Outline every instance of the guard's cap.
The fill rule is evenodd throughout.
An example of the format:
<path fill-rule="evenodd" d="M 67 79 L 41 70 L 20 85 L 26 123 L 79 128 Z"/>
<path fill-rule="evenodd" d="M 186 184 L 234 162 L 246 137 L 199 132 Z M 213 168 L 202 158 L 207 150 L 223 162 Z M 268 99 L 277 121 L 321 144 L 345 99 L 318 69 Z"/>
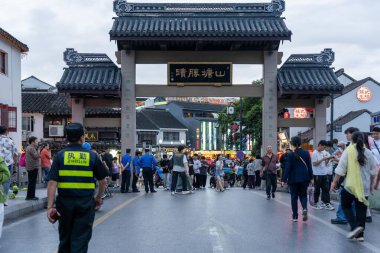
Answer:
<path fill-rule="evenodd" d="M 79 140 L 84 134 L 84 128 L 82 124 L 78 123 L 72 123 L 68 125 L 67 125 L 65 129 L 66 137 L 67 135 L 67 140 L 70 142 L 75 142 L 79 141 Z"/>

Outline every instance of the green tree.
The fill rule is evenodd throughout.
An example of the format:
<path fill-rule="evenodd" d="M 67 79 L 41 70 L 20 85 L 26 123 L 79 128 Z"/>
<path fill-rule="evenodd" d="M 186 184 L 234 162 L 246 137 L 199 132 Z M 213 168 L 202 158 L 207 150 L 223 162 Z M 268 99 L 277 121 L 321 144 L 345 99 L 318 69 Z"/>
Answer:
<path fill-rule="evenodd" d="M 226 110 L 219 114 L 218 122 L 220 126 L 220 130 L 222 134 L 222 143 L 226 145 L 227 149 L 232 149 L 233 144 L 232 141 L 232 132 L 227 136 L 228 130 L 233 122 L 240 121 L 240 103 L 242 103 L 243 117 L 243 130 L 242 132 L 243 138 L 248 135 L 252 142 L 252 153 L 256 154 L 260 153 L 260 149 L 262 144 L 262 98 L 255 98 L 247 97 L 237 101 L 233 105 L 236 112 L 232 115 L 228 115 Z M 240 144 L 240 130 L 235 136 L 236 145 L 237 149 L 241 149 Z M 256 80 L 252 82 L 252 85 L 262 85 L 264 80 L 260 80 Z M 225 135 L 228 138 L 224 138 Z"/>

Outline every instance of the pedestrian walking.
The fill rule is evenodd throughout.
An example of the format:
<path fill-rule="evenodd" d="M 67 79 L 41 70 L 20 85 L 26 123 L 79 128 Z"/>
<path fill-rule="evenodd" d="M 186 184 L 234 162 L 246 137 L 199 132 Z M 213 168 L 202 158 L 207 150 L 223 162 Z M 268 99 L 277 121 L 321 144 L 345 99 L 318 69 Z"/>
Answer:
<path fill-rule="evenodd" d="M 256 155 L 254 162 L 255 164 L 254 168 L 255 170 L 255 186 L 260 188 L 261 184 L 261 181 L 260 172 L 262 168 L 261 169 L 262 165 L 261 155 L 260 157 L 260 155 Z"/>
<path fill-rule="evenodd" d="M 190 193 L 187 182 L 188 182 L 189 170 L 189 164 L 185 154 L 183 153 L 184 149 L 183 145 L 178 147 L 178 152 L 173 154 L 172 160 L 173 164 L 173 173 L 171 189 L 171 193 L 173 196 L 176 192 L 177 181 L 179 176 L 181 177 L 182 185 L 182 194 L 188 194 Z"/>
<path fill-rule="evenodd" d="M 201 156 L 201 160 L 200 175 L 201 182 L 200 183 L 200 187 L 201 189 L 205 189 L 207 180 L 207 172 L 210 166 L 205 157 L 206 156 Z"/>
<path fill-rule="evenodd" d="M 4 188 L 2 184 L 10 178 L 10 173 L 7 165 L 3 157 L 0 156 L 0 239 L 2 235 L 2 229 L 4 218 L 4 204 L 6 201 L 7 196 L 4 190 Z"/>
<path fill-rule="evenodd" d="M 105 179 L 109 174 L 97 154 L 82 147 L 84 140 L 84 129 L 82 125 L 78 123 L 72 123 L 65 127 L 65 132 L 69 145 L 55 156 L 49 175 L 47 215 L 49 222 L 54 223 L 58 220 L 59 242 L 58 253 L 88 252 L 88 244 L 92 235 L 92 230 L 95 214 L 95 210 L 99 210 L 103 202 L 102 197 L 106 184 Z M 97 194 L 95 195 L 95 178 L 97 179 L 99 187 Z M 56 207 L 54 207 L 54 199 L 58 188 L 58 195 L 56 199 Z"/>
<path fill-rule="evenodd" d="M 374 127 L 372 131 L 373 140 L 370 147 L 376 158 L 378 162 L 378 168 L 380 168 L 380 127 Z M 379 173 L 375 182 L 375 189 L 378 189 L 380 180 L 380 171 L 379 169 Z"/>
<path fill-rule="evenodd" d="M 250 189 L 254 189 L 255 187 L 255 164 L 253 159 L 250 159 L 249 162 L 248 166 L 247 164 L 248 181 L 248 188 Z"/>
<path fill-rule="evenodd" d="M 298 222 L 298 199 L 301 203 L 302 209 L 302 213 L 303 221 L 307 221 L 308 217 L 307 198 L 307 189 L 309 185 L 313 179 L 313 173 L 310 155 L 308 151 L 301 149 L 301 138 L 297 136 L 291 138 L 291 143 L 294 148 L 294 152 L 288 153 L 286 161 L 284 174 L 283 178 L 284 182 L 288 184 L 290 189 L 291 199 L 292 213 L 292 218 L 294 222 Z"/>
<path fill-rule="evenodd" d="M 8 129 L 4 126 L 0 126 L 0 157 L 3 157 L 8 168 L 11 177 L 15 169 L 16 171 L 15 163 L 18 159 L 19 154 L 17 150 L 16 146 L 14 142 L 11 138 L 7 136 L 8 134 Z M 3 185 L 6 196 L 8 196 L 9 191 L 10 187 L 10 177 L 9 179 L 3 182 L 2 185 Z M 7 202 L 5 201 L 3 206 L 7 206 Z"/>
<path fill-rule="evenodd" d="M 169 190 L 171 186 L 170 180 L 171 180 L 170 176 L 172 175 L 169 172 L 169 164 L 170 162 L 166 153 L 165 155 L 164 153 L 163 158 L 160 162 L 160 167 L 162 168 L 163 174 L 164 188 L 167 190 Z"/>
<path fill-rule="evenodd" d="M 38 197 L 35 196 L 36 185 L 37 181 L 38 171 L 41 165 L 40 156 L 41 147 L 38 146 L 38 140 L 36 137 L 33 136 L 28 139 L 29 146 L 26 148 L 26 168 L 28 175 L 28 187 L 27 191 L 26 200 L 38 200 Z"/>
<path fill-rule="evenodd" d="M 260 175 L 260 176 L 264 176 L 264 177 L 266 181 L 266 191 L 268 201 L 271 197 L 275 199 L 275 194 L 277 187 L 277 171 L 278 157 L 274 154 L 273 153 L 272 146 L 268 145 L 266 152 L 267 151 L 266 155 L 262 157 L 262 169 Z"/>
<path fill-rule="evenodd" d="M 117 157 L 115 157 L 113 158 L 112 173 L 112 180 L 114 187 L 115 188 L 116 188 L 120 187 L 119 183 L 120 179 L 121 166 L 119 162 Z"/>
<path fill-rule="evenodd" d="M 157 162 L 153 155 L 150 153 L 150 149 L 145 149 L 145 153 L 140 159 L 140 167 L 142 168 L 143 172 L 144 184 L 146 193 L 149 193 L 149 189 L 151 193 L 155 193 L 157 191 L 155 190 L 154 189 L 154 184 L 153 180 L 154 170 L 156 166 Z"/>
<path fill-rule="evenodd" d="M 378 172 L 377 161 L 375 157 L 371 151 L 364 146 L 364 134 L 361 132 L 354 132 L 352 135 L 352 144 L 343 153 L 335 172 L 335 177 L 330 190 L 335 190 L 341 176 L 346 176 L 341 194 L 342 207 L 351 229 L 351 232 L 347 234 L 347 239 L 352 239 L 356 238 L 359 241 L 364 241 L 364 234 L 367 209 L 369 205 L 368 199 L 369 193 L 374 191 L 373 184 L 374 180 Z M 355 203 L 356 216 L 352 210 L 352 202 Z"/>
<path fill-rule="evenodd" d="M 43 182 L 46 189 L 48 182 L 48 175 L 50 170 L 51 164 L 51 158 L 52 160 L 51 154 L 50 147 L 48 143 L 44 143 L 42 146 L 41 155 L 40 153 L 41 159 L 41 165 L 43 177 Z"/>
<path fill-rule="evenodd" d="M 313 151 L 312 156 L 312 165 L 314 178 L 314 202 L 313 209 L 320 209 L 333 210 L 335 209 L 330 202 L 329 183 L 329 178 L 327 174 L 328 172 L 328 168 L 327 163 L 331 160 L 331 156 L 325 151 L 327 144 L 326 140 L 322 140 L 318 143 L 318 147 Z M 321 194 L 321 202 L 318 201 Z"/>
<path fill-rule="evenodd" d="M 224 163 L 223 165 L 222 155 L 220 154 L 218 154 L 216 159 L 217 159 L 215 166 L 215 170 L 216 186 L 216 191 L 224 192 L 224 189 L 223 168 Z"/>
<path fill-rule="evenodd" d="M 135 157 L 133 159 L 133 168 L 132 175 L 133 173 L 132 186 L 132 191 L 135 193 L 140 192 L 138 188 L 137 187 L 137 183 L 139 178 L 140 172 L 140 159 L 141 153 L 140 151 L 136 151 L 135 153 Z"/>
<path fill-rule="evenodd" d="M 122 156 L 121 162 L 122 166 L 121 171 L 122 169 L 122 173 L 121 190 L 120 188 L 121 193 L 127 193 L 129 192 L 131 177 L 131 157 L 130 155 L 131 149 L 126 149 L 126 154 Z"/>
<path fill-rule="evenodd" d="M 193 157 L 193 166 L 195 178 L 193 186 L 195 187 L 193 188 L 199 189 L 201 185 L 201 180 L 200 169 L 202 165 L 200 160 L 198 154 L 195 154 Z"/>

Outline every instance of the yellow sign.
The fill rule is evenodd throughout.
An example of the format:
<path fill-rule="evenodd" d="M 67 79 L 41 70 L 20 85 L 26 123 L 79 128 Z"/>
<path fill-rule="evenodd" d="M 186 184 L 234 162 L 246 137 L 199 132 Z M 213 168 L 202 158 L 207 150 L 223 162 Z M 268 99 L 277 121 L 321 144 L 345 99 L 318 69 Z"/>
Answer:
<path fill-rule="evenodd" d="M 89 166 L 90 164 L 90 155 L 88 152 L 70 151 L 65 151 L 64 154 L 64 165 L 75 166 Z"/>
<path fill-rule="evenodd" d="M 85 132 L 85 136 L 84 136 L 86 141 L 98 141 L 98 132 Z"/>

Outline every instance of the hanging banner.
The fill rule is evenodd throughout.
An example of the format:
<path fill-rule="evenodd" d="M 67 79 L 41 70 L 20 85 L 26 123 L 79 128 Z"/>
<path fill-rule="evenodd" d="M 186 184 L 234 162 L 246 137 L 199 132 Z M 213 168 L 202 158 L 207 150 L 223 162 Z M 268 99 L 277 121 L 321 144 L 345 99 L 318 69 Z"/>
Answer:
<path fill-rule="evenodd" d="M 172 63 L 168 63 L 167 67 L 168 71 L 168 84 L 171 85 L 232 85 L 232 63 L 180 63 L 174 62 Z"/>

